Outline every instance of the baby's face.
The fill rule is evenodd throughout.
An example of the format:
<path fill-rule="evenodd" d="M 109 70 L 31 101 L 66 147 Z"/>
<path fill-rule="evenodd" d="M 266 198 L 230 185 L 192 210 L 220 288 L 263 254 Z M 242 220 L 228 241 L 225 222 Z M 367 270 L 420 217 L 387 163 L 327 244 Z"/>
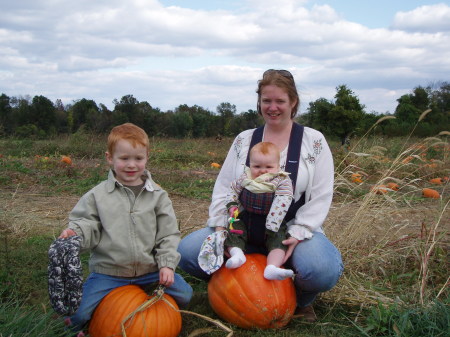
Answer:
<path fill-rule="evenodd" d="M 277 173 L 280 169 L 278 156 L 274 153 L 263 154 L 260 152 L 255 152 L 251 154 L 250 163 L 250 169 L 252 180 L 263 174 L 268 173 Z"/>

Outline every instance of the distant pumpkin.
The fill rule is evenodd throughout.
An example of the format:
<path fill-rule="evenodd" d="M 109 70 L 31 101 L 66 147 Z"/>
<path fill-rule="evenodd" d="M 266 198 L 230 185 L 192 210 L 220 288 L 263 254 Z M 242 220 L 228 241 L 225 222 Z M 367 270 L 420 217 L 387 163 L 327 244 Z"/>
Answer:
<path fill-rule="evenodd" d="M 387 192 L 387 186 L 385 185 L 377 185 L 372 187 L 371 191 L 376 194 L 386 194 Z"/>
<path fill-rule="evenodd" d="M 393 182 L 390 182 L 386 184 L 386 187 L 394 191 L 398 191 L 399 190 L 399 186 L 398 184 Z"/>
<path fill-rule="evenodd" d="M 425 188 L 423 189 L 422 190 L 422 196 L 426 198 L 440 199 L 440 195 L 439 192 L 433 189 L 429 188 Z"/>
<path fill-rule="evenodd" d="M 213 162 L 212 164 L 211 162 L 211 167 L 214 168 L 219 168 L 222 166 L 220 164 Z"/>
<path fill-rule="evenodd" d="M 409 163 L 413 158 L 412 156 L 409 156 L 407 157 L 401 161 L 403 162 L 401 163 L 405 164 Z"/>
<path fill-rule="evenodd" d="M 443 179 L 441 178 L 433 178 L 435 179 L 431 179 L 428 181 L 432 184 L 439 185 L 443 184 Z"/>
<path fill-rule="evenodd" d="M 72 161 L 70 157 L 66 156 L 62 156 L 61 161 L 61 163 L 68 164 L 66 165 L 71 165 L 72 163 Z"/>
<path fill-rule="evenodd" d="M 363 182 L 362 179 L 362 175 L 358 173 L 353 173 L 351 176 L 351 178 L 352 182 L 357 183 L 359 184 Z"/>

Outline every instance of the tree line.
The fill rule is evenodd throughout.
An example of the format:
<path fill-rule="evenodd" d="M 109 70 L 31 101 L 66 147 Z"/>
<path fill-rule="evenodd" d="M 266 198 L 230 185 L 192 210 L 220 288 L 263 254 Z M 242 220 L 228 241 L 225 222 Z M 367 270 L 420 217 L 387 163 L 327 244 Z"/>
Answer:
<path fill-rule="evenodd" d="M 257 127 L 264 122 L 255 109 L 237 113 L 235 105 L 227 102 L 220 103 L 214 112 L 197 105 L 191 106 L 183 104 L 173 110 L 163 111 L 153 107 L 146 101 L 140 102 L 132 95 L 126 95 L 113 101 L 114 107 L 111 111 L 103 104 L 83 98 L 65 106 L 59 98 L 54 103 L 44 96 L 24 97 L 10 97 L 3 93 L 0 97 L 0 136 L 5 137 L 34 138 L 46 138 L 64 134 L 76 133 L 81 127 L 86 131 L 103 134 L 108 132 L 113 126 L 127 122 L 131 122 L 140 126 L 151 136 L 184 138 L 189 137 L 193 138 L 233 136 L 246 129 Z M 321 98 L 309 103 L 306 113 L 297 116 L 297 121 L 302 124 L 322 131 L 325 135 L 338 137 L 344 142 L 348 137 L 362 135 L 383 116 L 392 116 L 396 117 L 379 124 L 373 131 L 386 136 L 399 136 L 408 135 L 414 128 L 414 135 L 421 137 L 432 136 L 448 129 L 450 124 L 450 82 L 441 82 L 427 87 L 416 87 L 411 92 L 400 97 L 394 113 L 367 112 L 353 91 L 345 85 L 339 85 L 333 100 Z M 423 121 L 416 125 L 420 115 L 429 108 L 431 110 Z"/>

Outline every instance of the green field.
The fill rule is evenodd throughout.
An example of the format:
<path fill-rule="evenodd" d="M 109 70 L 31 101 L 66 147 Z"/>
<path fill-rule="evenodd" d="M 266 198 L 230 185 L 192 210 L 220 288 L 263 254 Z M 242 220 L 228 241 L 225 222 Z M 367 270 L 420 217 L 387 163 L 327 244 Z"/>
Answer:
<path fill-rule="evenodd" d="M 367 137 L 353 139 L 350 148 L 343 149 L 337 142 L 330 141 L 335 163 L 335 196 L 330 214 L 324 225 L 326 233 L 342 252 L 346 270 L 336 287 L 318 298 L 315 307 L 319 320 L 313 324 L 293 319 L 284 329 L 265 331 L 248 331 L 229 325 L 235 336 L 447 336 L 450 324 L 449 295 L 449 234 L 450 222 L 449 197 L 450 155 L 449 134 L 445 132 L 435 137 L 423 139 Z M 49 140 L 0 139 L 0 337 L 39 336 L 65 336 L 61 320 L 50 308 L 47 291 L 47 253 L 49 245 L 66 225 L 68 213 L 81 195 L 106 177 L 107 167 L 104 158 L 105 136 L 78 133 L 70 136 Z M 204 225 L 211 193 L 218 170 L 210 165 L 223 162 L 232 139 L 177 139 L 152 138 L 149 168 L 155 180 L 167 190 L 172 198 L 183 235 Z M 204 318 L 182 313 L 183 323 L 182 336 L 228 336 L 226 332 Z M 207 301 L 206 283 L 184 274 L 196 291 L 188 311 L 218 320 Z M 422 197 L 422 188 L 433 188 L 441 194 L 438 200 Z M 395 182 L 399 189 L 386 188 L 378 195 L 373 188 Z M 72 164 L 60 162 L 63 155 L 70 156 Z M 434 178 L 441 178 L 441 185 L 429 181 Z M 85 269 L 88 256 L 82 255 Z"/>

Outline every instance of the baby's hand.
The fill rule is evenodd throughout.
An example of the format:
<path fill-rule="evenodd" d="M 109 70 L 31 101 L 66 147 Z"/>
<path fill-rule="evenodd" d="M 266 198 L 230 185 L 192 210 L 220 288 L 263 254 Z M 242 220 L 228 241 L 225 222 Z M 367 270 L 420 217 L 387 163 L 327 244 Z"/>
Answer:
<path fill-rule="evenodd" d="M 59 237 L 60 238 L 66 238 L 77 235 L 76 232 L 71 229 L 67 228 L 68 229 L 63 230 Z"/>
<path fill-rule="evenodd" d="M 160 284 L 166 286 L 166 287 L 170 287 L 174 282 L 174 272 L 171 268 L 167 267 L 163 267 L 160 269 L 159 276 L 160 280 L 159 281 Z"/>

